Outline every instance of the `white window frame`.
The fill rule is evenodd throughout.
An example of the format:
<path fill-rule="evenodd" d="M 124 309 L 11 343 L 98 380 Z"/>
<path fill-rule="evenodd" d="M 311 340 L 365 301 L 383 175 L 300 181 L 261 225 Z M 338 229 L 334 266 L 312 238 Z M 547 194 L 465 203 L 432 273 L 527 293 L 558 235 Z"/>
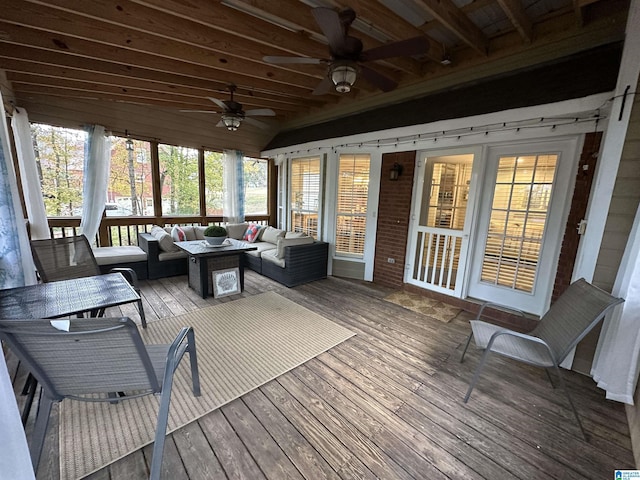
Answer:
<path fill-rule="evenodd" d="M 308 155 L 290 158 L 287 162 L 286 175 L 286 199 L 282 206 L 284 212 L 282 212 L 286 219 L 286 224 L 285 228 L 289 230 L 293 230 L 293 221 L 291 213 L 292 193 L 292 179 L 293 163 L 298 160 L 317 158 L 319 159 L 319 187 L 317 213 L 317 234 L 316 239 L 322 240 L 324 216 L 323 213 L 325 181 L 325 158 L 323 154 Z"/>

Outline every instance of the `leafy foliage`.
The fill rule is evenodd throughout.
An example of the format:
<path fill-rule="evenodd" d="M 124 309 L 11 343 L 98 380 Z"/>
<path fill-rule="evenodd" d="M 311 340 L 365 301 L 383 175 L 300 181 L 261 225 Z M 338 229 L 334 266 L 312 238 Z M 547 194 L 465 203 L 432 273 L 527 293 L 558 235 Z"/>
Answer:
<path fill-rule="evenodd" d="M 211 225 L 206 228 L 203 233 L 205 237 L 220 237 L 227 236 L 227 231 L 224 227 L 216 225 Z"/>
<path fill-rule="evenodd" d="M 222 152 L 204 151 L 204 171 L 199 171 L 198 150 L 174 145 L 160 144 L 158 150 L 160 176 L 158 180 L 162 202 L 162 215 L 200 215 L 200 195 L 203 195 L 207 215 L 223 215 L 224 192 Z M 81 216 L 84 164 L 84 154 L 87 132 L 39 124 L 31 124 L 47 216 Z M 132 139 L 133 150 L 127 150 L 126 138 L 112 136 L 110 174 L 106 201 L 114 207 L 107 211 L 107 215 L 124 216 L 154 215 L 151 143 Z M 245 212 L 250 215 L 267 214 L 268 188 L 268 162 L 244 157 Z M 202 194 L 200 174 L 204 174 Z"/>
<path fill-rule="evenodd" d="M 46 213 L 52 217 L 79 215 L 82 209 L 82 188 L 84 164 L 84 147 L 87 135 L 84 131 L 56 127 L 40 124 L 32 124 L 31 128 L 37 164 L 41 181 Z"/>

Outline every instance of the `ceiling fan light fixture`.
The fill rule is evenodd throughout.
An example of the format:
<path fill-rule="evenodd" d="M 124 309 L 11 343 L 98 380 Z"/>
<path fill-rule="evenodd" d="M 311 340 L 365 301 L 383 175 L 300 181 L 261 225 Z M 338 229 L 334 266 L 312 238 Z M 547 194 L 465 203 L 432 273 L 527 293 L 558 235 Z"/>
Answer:
<path fill-rule="evenodd" d="M 222 121 L 226 128 L 230 131 L 236 131 L 239 127 L 242 120 L 242 117 L 236 114 L 232 113 L 226 113 L 222 115 Z"/>
<path fill-rule="evenodd" d="M 351 89 L 355 82 L 357 77 L 357 70 L 351 63 L 335 63 L 331 68 L 329 74 L 331 80 L 334 84 L 337 92 L 342 93 L 347 93 L 351 91 Z"/>

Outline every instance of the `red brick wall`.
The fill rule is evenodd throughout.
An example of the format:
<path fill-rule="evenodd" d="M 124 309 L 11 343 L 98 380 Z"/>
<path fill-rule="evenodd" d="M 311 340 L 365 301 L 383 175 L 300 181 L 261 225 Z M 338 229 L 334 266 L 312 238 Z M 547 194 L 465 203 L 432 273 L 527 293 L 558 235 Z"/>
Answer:
<path fill-rule="evenodd" d="M 590 133 L 586 135 L 580 159 L 572 201 L 561 249 L 552 297 L 552 303 L 570 284 L 580 239 L 577 230 L 577 225 L 585 216 L 587 205 L 595 170 L 602 134 L 598 133 Z"/>
<path fill-rule="evenodd" d="M 399 287 L 403 285 L 404 265 L 407 244 L 416 151 L 410 151 L 383 155 L 382 162 L 378 215 L 376 253 L 374 263 L 374 282 L 383 285 L 391 287 Z M 395 163 L 401 164 L 403 170 L 397 181 L 391 181 L 389 177 L 390 171 Z M 388 263 L 389 258 L 395 259 L 395 263 Z"/>

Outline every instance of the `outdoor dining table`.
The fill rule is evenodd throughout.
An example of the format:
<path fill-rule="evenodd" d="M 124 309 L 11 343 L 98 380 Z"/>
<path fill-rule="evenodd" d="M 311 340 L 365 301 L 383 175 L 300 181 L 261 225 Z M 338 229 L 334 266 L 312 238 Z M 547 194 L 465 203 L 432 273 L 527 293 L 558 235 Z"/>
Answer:
<path fill-rule="evenodd" d="M 0 290 L 0 318 L 7 319 L 49 318 L 51 319 L 81 314 L 93 316 L 91 312 L 95 312 L 101 309 L 136 302 L 140 298 L 122 274 L 118 273 L 106 274 L 38 284 L 34 285 Z"/>
<path fill-rule="evenodd" d="M 95 316 L 106 308 L 136 302 L 141 299 L 122 274 L 118 273 L 108 274 L 78 278 L 0 290 L 0 319 L 34 319 L 38 318 L 53 319 L 70 316 Z M 22 417 L 23 424 L 25 423 L 31 407 L 36 388 L 36 381 L 30 374 L 23 391 L 28 397 L 23 410 Z"/>

